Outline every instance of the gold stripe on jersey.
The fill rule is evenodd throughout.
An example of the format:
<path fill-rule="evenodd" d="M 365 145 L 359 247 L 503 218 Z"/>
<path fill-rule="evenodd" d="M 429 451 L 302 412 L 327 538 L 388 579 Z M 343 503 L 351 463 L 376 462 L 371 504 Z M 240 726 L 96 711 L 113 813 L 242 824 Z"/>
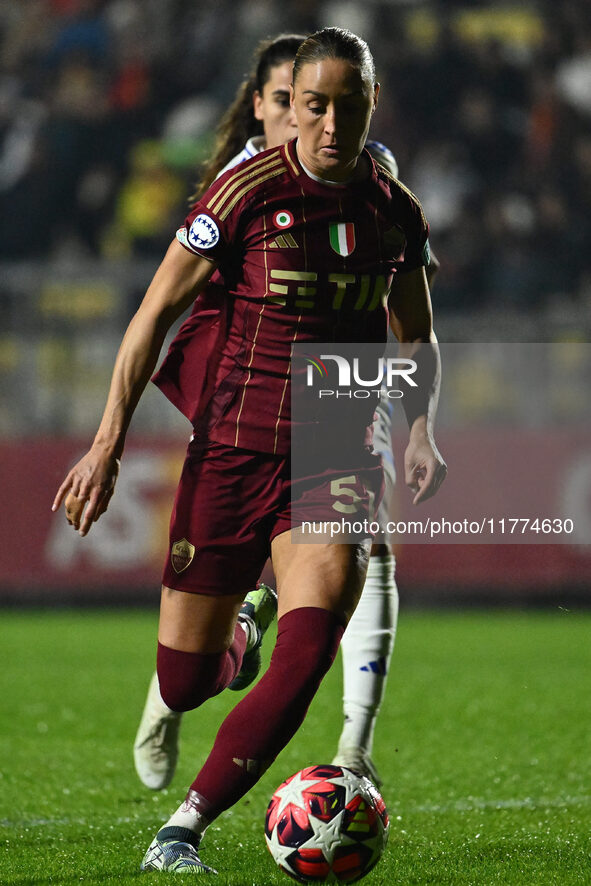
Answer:
<path fill-rule="evenodd" d="M 264 250 L 263 253 L 264 258 L 265 276 L 265 281 L 266 289 L 264 294 L 264 298 L 267 298 L 269 292 L 268 287 L 269 278 L 268 271 L 268 259 L 267 250 Z M 267 201 L 265 198 L 264 203 L 264 210 L 262 218 L 263 230 L 263 238 L 266 239 L 267 231 Z"/>
<path fill-rule="evenodd" d="M 291 168 L 295 176 L 299 176 L 301 171 L 299 167 L 295 163 L 290 155 L 289 144 L 285 146 L 285 156 L 290 165 Z"/>
<path fill-rule="evenodd" d="M 262 319 L 263 311 L 264 313 L 265 303 L 263 302 L 260 310 L 256 329 L 252 344 L 249 362 L 247 368 L 248 376 L 243 385 L 242 397 L 238 414 L 236 420 L 236 432 L 234 445 L 238 447 L 239 433 L 239 424 L 243 408 L 246 395 L 246 388 L 252 376 L 251 367 L 254 359 L 254 355 L 258 334 Z"/>
<path fill-rule="evenodd" d="M 390 169 L 384 165 L 374 157 L 370 150 L 370 153 L 379 171 L 384 173 L 391 181 L 401 184 L 400 180 L 392 173 Z"/>
<path fill-rule="evenodd" d="M 232 175 L 212 198 L 206 206 L 211 212 L 217 214 L 236 189 L 242 186 L 244 182 L 251 180 L 255 178 L 267 170 L 276 167 L 285 168 L 282 157 L 278 154 L 269 157 L 263 158 L 257 162 L 256 161 L 246 170 L 237 171 L 234 175 Z"/>
<path fill-rule="evenodd" d="M 305 192 L 300 184 L 301 196 L 301 204 L 302 226 L 302 244 L 304 256 L 304 267 L 307 271 L 308 265 L 307 238 L 307 220 L 305 210 Z"/>
<path fill-rule="evenodd" d="M 283 406 L 285 395 L 287 389 L 290 371 L 290 366 L 288 372 L 285 379 L 283 389 L 276 420 L 275 427 L 275 434 L 274 439 L 273 454 L 276 454 L 277 450 L 279 425 L 281 420 L 281 414 Z"/>
<path fill-rule="evenodd" d="M 235 187 L 240 185 L 244 181 L 257 175 L 268 168 L 279 165 L 283 162 L 280 154 L 277 152 L 270 157 L 265 157 L 257 158 L 246 170 L 240 163 L 235 169 L 232 175 L 211 199 L 208 208 L 212 208 L 217 201 L 225 199 L 232 191 Z"/>
<path fill-rule="evenodd" d="M 266 181 L 284 173 L 286 167 L 282 166 L 280 168 L 270 171 L 262 175 L 250 182 L 234 195 L 233 199 L 224 207 L 223 211 L 219 212 L 218 215 L 221 221 L 224 221 L 230 213 L 234 207 L 244 195 L 254 188 L 259 186 Z"/>
<path fill-rule="evenodd" d="M 238 446 L 239 432 L 239 424 L 246 394 L 246 387 L 252 376 L 250 369 L 253 361 L 255 344 L 263 314 L 265 302 L 263 302 L 259 313 L 259 317 L 252 346 L 251 354 L 248 367 L 248 377 L 244 383 L 241 403 L 238 415 L 236 421 L 235 445 Z M 267 254 L 265 250 L 264 254 L 265 268 L 265 279 L 268 284 Z M 263 236 L 266 236 L 267 229 L 266 220 L 266 211 L 263 214 Z M 265 299 L 268 295 L 268 288 L 265 293 Z M 266 201 L 264 201 L 265 211 L 266 209 Z"/>
<path fill-rule="evenodd" d="M 265 279 L 266 283 L 265 299 L 270 303 L 282 306 L 286 306 L 286 299 L 283 294 L 272 296 L 268 294 L 273 291 L 283 293 L 283 289 L 277 287 L 273 284 L 269 282 L 269 274 L 267 250 L 264 250 Z M 267 200 L 264 201 L 265 213 L 263 216 L 263 235 L 265 236 L 267 231 L 266 218 Z M 278 244 L 274 240 L 269 246 L 275 246 Z M 284 287 L 286 293 L 288 287 Z"/>
<path fill-rule="evenodd" d="M 281 398 L 278 410 L 275 426 L 275 433 L 273 453 L 274 455 L 277 451 L 278 437 L 278 433 L 285 396 L 287 390 L 289 378 L 291 374 L 291 362 L 289 362 L 285 379 Z M 299 314 L 295 328 L 294 335 L 292 339 L 292 344 L 296 342 L 300 324 L 302 318 L 302 314 Z"/>

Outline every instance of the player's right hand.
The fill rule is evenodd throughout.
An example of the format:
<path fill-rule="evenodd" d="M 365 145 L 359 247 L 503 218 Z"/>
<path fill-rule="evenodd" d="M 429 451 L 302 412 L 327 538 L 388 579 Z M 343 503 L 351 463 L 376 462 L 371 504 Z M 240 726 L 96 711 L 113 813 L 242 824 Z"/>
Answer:
<path fill-rule="evenodd" d="M 411 432 L 411 438 L 404 455 L 405 481 L 414 494 L 413 504 L 416 505 L 435 495 L 447 474 L 447 465 L 436 447 L 435 443 L 429 435 L 416 435 Z"/>
<path fill-rule="evenodd" d="M 113 493 L 120 467 L 120 459 L 93 448 L 72 468 L 61 485 L 53 502 L 52 509 L 55 513 L 64 500 L 66 519 L 83 537 L 87 534 L 91 526 L 107 509 Z"/>

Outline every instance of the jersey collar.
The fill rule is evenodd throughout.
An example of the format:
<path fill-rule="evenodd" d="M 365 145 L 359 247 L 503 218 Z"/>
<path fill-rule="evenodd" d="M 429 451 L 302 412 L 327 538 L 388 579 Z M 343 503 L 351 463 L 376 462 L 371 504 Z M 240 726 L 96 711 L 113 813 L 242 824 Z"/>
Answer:
<path fill-rule="evenodd" d="M 364 147 L 363 151 L 369 162 L 370 168 L 370 175 L 367 179 L 348 183 L 342 187 L 336 187 L 332 184 L 326 184 L 316 178 L 312 178 L 307 174 L 297 156 L 296 144 L 297 136 L 280 148 L 290 173 L 305 189 L 325 195 L 329 193 L 335 195 L 346 193 L 366 188 L 369 182 L 375 182 L 377 178 L 376 167 L 369 152 Z"/>

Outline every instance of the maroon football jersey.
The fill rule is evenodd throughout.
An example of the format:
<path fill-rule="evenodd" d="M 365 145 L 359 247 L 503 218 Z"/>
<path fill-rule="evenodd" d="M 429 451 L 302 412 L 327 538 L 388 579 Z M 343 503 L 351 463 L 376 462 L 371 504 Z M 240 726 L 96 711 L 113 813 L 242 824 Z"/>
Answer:
<path fill-rule="evenodd" d="M 208 353 L 186 350 L 182 373 L 171 380 L 169 372 L 160 372 L 155 380 L 187 416 L 215 442 L 271 453 L 286 453 L 290 446 L 290 361 L 293 342 L 386 342 L 388 320 L 387 299 L 394 273 L 413 270 L 426 263 L 428 228 L 418 199 L 366 156 L 372 172 L 366 180 L 336 187 L 313 179 L 299 165 L 295 141 L 264 152 L 219 177 L 195 206 L 176 236 L 190 252 L 218 261 L 225 286 L 224 333 L 216 337 L 211 363 L 214 370 L 205 398 L 202 383 L 192 392 L 192 378 L 201 379 Z"/>

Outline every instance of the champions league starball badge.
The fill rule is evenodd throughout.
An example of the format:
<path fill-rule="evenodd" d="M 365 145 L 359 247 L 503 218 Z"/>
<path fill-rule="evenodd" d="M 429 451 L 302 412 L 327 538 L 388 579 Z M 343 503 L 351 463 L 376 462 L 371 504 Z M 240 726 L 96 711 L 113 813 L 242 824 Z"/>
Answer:
<path fill-rule="evenodd" d="M 219 242 L 219 230 L 215 222 L 208 216 L 204 214 L 199 214 L 193 221 L 189 230 L 188 237 L 190 244 L 197 248 L 208 249 L 213 247 Z"/>

